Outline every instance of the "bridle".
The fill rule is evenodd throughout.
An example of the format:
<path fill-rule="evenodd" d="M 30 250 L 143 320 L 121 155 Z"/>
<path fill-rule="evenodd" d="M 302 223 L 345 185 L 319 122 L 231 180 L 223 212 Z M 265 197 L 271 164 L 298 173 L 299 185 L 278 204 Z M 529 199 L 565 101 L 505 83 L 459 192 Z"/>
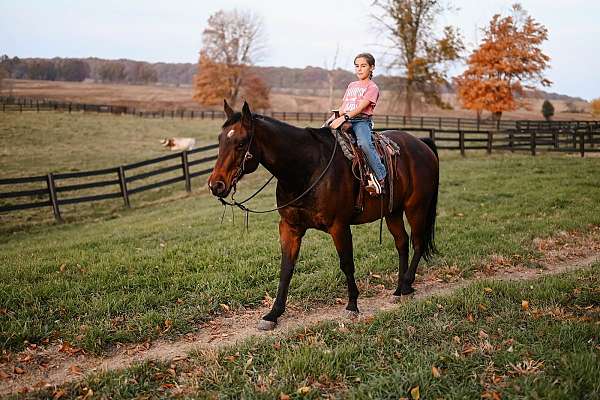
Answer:
<path fill-rule="evenodd" d="M 289 206 L 302 198 L 312 190 L 323 177 L 331 165 L 333 161 L 338 145 L 338 131 L 336 128 L 335 133 L 334 148 L 327 165 L 315 181 L 301 194 L 292 200 L 280 206 L 267 210 L 254 210 L 247 207 L 244 204 L 256 196 L 274 179 L 274 174 L 252 195 L 240 202 L 234 199 L 237 183 L 244 173 L 246 161 L 255 157 L 249 152 L 255 135 L 255 125 L 254 118 L 252 118 L 252 126 L 251 126 L 249 143 L 243 158 L 232 182 L 233 191 L 231 197 L 231 203 L 219 196 L 219 200 L 224 207 L 231 206 L 231 207 L 236 206 L 244 212 L 246 213 L 246 226 L 248 219 L 248 214 L 251 213 L 259 214 L 277 211 Z"/>

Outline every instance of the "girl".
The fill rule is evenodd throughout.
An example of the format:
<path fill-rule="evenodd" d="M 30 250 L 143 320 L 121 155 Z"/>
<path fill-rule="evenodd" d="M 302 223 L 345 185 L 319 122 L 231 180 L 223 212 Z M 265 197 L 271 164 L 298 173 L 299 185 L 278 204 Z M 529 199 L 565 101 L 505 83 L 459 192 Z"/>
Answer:
<path fill-rule="evenodd" d="M 372 121 L 373 112 L 379 96 L 379 90 L 376 84 L 371 80 L 375 66 L 375 58 L 369 53 L 361 53 L 356 56 L 354 60 L 356 76 L 358 80 L 350 83 L 344 95 L 342 104 L 339 109 L 342 114 L 331 122 L 330 127 L 336 129 L 346 121 L 350 121 L 356 135 L 358 144 L 364 153 L 375 176 L 370 178 L 366 190 L 373 195 L 379 195 L 383 193 L 386 171 L 376 151 L 371 137 Z"/>

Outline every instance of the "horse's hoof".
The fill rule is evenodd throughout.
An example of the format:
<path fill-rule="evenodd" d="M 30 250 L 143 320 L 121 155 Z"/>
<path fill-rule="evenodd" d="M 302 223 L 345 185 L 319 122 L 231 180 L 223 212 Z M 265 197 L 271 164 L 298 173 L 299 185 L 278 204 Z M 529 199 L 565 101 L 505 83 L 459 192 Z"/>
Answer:
<path fill-rule="evenodd" d="M 262 319 L 260 320 L 259 321 L 257 327 L 259 330 L 268 331 L 275 329 L 277 323 L 275 322 Z"/>
<path fill-rule="evenodd" d="M 358 318 L 360 314 L 359 311 L 347 310 L 346 311 L 346 318 L 353 320 Z"/>

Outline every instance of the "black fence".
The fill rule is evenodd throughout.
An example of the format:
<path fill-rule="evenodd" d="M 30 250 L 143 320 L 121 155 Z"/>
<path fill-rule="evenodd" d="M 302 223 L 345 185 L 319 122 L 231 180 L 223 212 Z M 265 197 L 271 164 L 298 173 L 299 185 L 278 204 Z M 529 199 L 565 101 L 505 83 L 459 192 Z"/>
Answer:
<path fill-rule="evenodd" d="M 107 199 L 122 198 L 125 207 L 130 207 L 130 197 L 138 193 L 168 185 L 184 182 L 186 191 L 190 192 L 193 178 L 211 173 L 212 168 L 198 169 L 201 164 L 216 160 L 217 156 L 215 151 L 210 151 L 218 148 L 217 143 L 191 150 L 175 153 L 152 159 L 111 168 L 79 172 L 57 173 L 48 173 L 47 175 L 5 179 L 0 179 L 0 187 L 14 187 L 25 184 L 38 184 L 43 187 L 34 189 L 5 191 L 0 192 L 0 200 L 26 198 L 39 200 L 22 203 L 0 205 L 0 212 L 4 212 L 43 207 L 52 207 L 56 221 L 62 221 L 60 206 L 64 205 L 98 201 Z M 101 188 L 107 188 L 106 193 L 77 196 L 77 192 Z M 149 178 L 169 173 L 176 175 L 165 179 L 161 177 L 158 181 L 148 182 Z M 83 178 L 92 180 L 91 182 L 79 183 L 70 183 Z M 40 196 L 47 199 L 39 202 Z M 145 171 L 139 171 L 144 167 Z M 163 164 L 172 164 L 167 166 Z"/>
<path fill-rule="evenodd" d="M 376 126 L 395 127 L 409 127 L 440 130 L 447 129 L 453 129 L 457 131 L 504 130 L 514 129 L 518 130 L 545 129 L 585 129 L 590 127 L 597 130 L 600 126 L 600 121 L 550 121 L 528 120 L 500 120 L 446 117 L 386 115 L 374 115 L 374 122 Z M 3 112 L 38 112 L 43 111 L 86 112 L 107 113 L 138 116 L 148 118 L 164 118 L 224 120 L 225 116 L 223 111 L 213 110 L 188 110 L 179 108 L 167 110 L 148 110 L 128 106 L 89 104 L 65 102 L 59 102 L 47 99 L 14 97 L 0 97 L 0 101 Z M 325 121 L 331 113 L 325 112 L 298 112 L 276 111 L 262 111 L 263 114 L 284 121 L 297 121 L 320 122 Z"/>

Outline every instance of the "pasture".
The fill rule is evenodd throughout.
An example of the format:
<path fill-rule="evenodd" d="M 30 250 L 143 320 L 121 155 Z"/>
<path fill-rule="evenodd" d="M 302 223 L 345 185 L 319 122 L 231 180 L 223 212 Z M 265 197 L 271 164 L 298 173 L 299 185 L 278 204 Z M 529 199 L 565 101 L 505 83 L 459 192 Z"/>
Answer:
<path fill-rule="evenodd" d="M 600 367 L 598 338 L 600 263 L 581 271 L 522 283 L 479 282 L 453 294 L 402 304 L 395 311 L 383 313 L 374 319 L 354 324 L 326 323 L 293 332 L 282 337 L 253 339 L 234 346 L 191 354 L 189 358 L 168 363 L 146 362 L 123 370 L 94 375 L 80 382 L 63 385 L 57 389 L 47 389 L 25 396 L 34 399 L 59 395 L 63 398 L 97 397 L 102 398 L 174 398 L 315 399 L 319 398 L 370 399 L 434 399 L 569 398 L 594 399 L 600 397 Z"/>
<path fill-rule="evenodd" d="M 96 219 L 70 223 L 62 226 L 38 224 L 2 235 L 2 306 L 8 310 L 2 317 L 2 343 L 9 348 L 20 348 L 23 340 L 36 341 L 56 334 L 80 341 L 85 348 L 100 351 L 106 344 L 156 337 L 156 326 L 171 318 L 175 332 L 184 333 L 219 310 L 219 304 L 228 304 L 233 308 L 258 304 L 266 292 L 274 293 L 279 261 L 275 213 L 251 218 L 249 232 L 244 232 L 241 213 L 227 211 L 221 225 L 222 206 L 205 191 L 203 179 L 197 179 L 191 196 L 182 195 L 175 201 L 160 200 L 143 208 L 119 211 L 119 202 L 114 202 L 111 214 L 88 205 Z M 457 267 L 466 274 L 492 255 L 527 257 L 534 251 L 530 241 L 567 229 L 582 229 L 600 223 L 599 158 L 511 155 L 461 157 L 442 153 L 437 240 L 442 255 L 426 268 Z M 196 137 L 202 142 L 209 142 L 218 128 L 218 123 L 138 119 L 103 115 L 66 115 L 51 113 L 37 116 L 4 118 L 12 143 L 3 155 L 4 174 L 33 174 L 48 170 L 83 169 L 110 166 L 120 162 L 137 160 L 160 153 L 159 138 L 171 134 Z M 307 305 L 312 301 L 333 301 L 344 288 L 334 249 L 327 235 L 310 231 L 304 244 L 291 292 L 292 301 Z M 356 258 L 359 278 L 372 273 L 394 272 L 397 258 L 389 234 L 381 247 L 377 242 L 377 225 L 354 227 Z M 240 198 L 258 186 L 268 176 L 263 170 L 242 180 Z M 256 207 L 263 208 L 274 204 L 274 184 L 256 199 Z M 83 336 L 78 332 L 81 325 L 89 327 Z M 3 215 L 9 225 L 13 214 Z"/>
<path fill-rule="evenodd" d="M 276 214 L 250 216 L 249 230 L 245 232 L 242 213 L 227 210 L 221 223 L 223 208 L 207 191 L 203 177 L 193 181 L 191 194 L 173 186 L 139 197 L 134 208 L 125 211 L 117 201 L 74 207 L 64 212 L 70 223 L 53 225 L 48 209 L 0 215 L 0 347 L 7 351 L 18 351 L 30 343 L 63 340 L 100 356 L 119 343 L 134 343 L 196 331 L 200 323 L 218 316 L 226 305 L 232 311 L 258 307 L 267 293 L 273 296 L 278 283 L 279 251 Z M 558 303 L 575 312 L 578 306 L 597 305 L 597 266 L 590 272 L 535 284 L 536 291 L 527 292 L 528 285 L 493 285 L 494 298 L 482 298 L 482 283 L 457 296 L 405 305 L 396 313 L 378 317 L 372 325 L 352 327 L 349 336 L 339 335 L 331 325 L 314 328 L 320 335 L 313 345 L 291 336 L 282 343 L 286 362 L 279 362 L 268 341 L 251 342 L 231 351 L 244 355 L 230 365 L 219 361 L 226 353 L 218 354 L 210 377 L 196 377 L 203 390 L 270 398 L 279 393 L 295 391 L 303 383 L 296 377 L 325 374 L 332 393 L 359 398 L 380 387 L 401 391 L 428 375 L 428 399 L 445 393 L 460 398 L 480 389 L 469 373 L 486 374 L 490 360 L 497 366 L 520 362 L 527 353 L 526 347 L 513 346 L 518 352 L 481 355 L 455 360 L 449 356 L 451 332 L 436 336 L 451 321 L 470 338 L 483 328 L 490 335 L 500 329 L 508 333 L 497 340 L 514 339 L 518 343 L 541 336 L 546 337 L 532 348 L 531 359 L 546 357 L 564 368 L 582 364 L 563 379 L 582 377 L 580 382 L 591 382 L 595 353 L 583 350 L 597 325 L 572 323 L 565 327 L 547 315 L 533 321 L 515 312 L 514 302 L 525 292 L 543 308 Z M 440 271 L 440 276 L 468 277 L 495 260 L 504 259 L 535 267 L 539 252 L 534 240 L 573 230 L 584 232 L 600 223 L 600 158 L 555 155 L 473 154 L 463 159 L 456 153 L 442 152 L 436 240 L 441 253 L 430 264 L 421 263 L 419 273 Z M 50 112 L 36 115 L 3 115 L 2 177 L 8 177 L 108 167 L 162 154 L 158 139 L 168 136 L 192 136 L 202 143 L 213 143 L 221 121 L 156 120 L 106 115 L 69 115 Z M 290 306 L 307 309 L 315 305 L 332 304 L 347 291 L 330 236 L 311 230 L 304 240 L 290 291 Z M 384 229 L 383 246 L 378 244 L 378 224 L 353 227 L 357 282 L 376 279 L 390 289 L 394 284 L 398 258 L 391 237 Z M 125 397 L 154 388 L 147 378 L 168 367 L 147 364 L 123 373 L 96 378 L 90 385 L 110 397 Z M 264 393 L 253 393 L 258 376 L 265 376 L 274 362 L 284 379 Z M 520 390 L 551 390 L 555 372 L 540 380 L 516 376 Z M 238 198 L 244 198 L 269 177 L 263 169 L 240 182 Z M 495 301 L 468 330 L 458 318 L 466 311 Z M 562 345 L 574 349 L 564 365 L 550 333 L 569 337 Z M 255 200 L 256 209 L 274 205 L 274 183 Z M 432 362 L 446 371 L 461 371 L 448 380 L 431 381 Z M 258 372 L 249 377 L 241 373 L 250 350 Z M 399 332 L 409 324 L 417 327 L 419 333 L 412 341 Z M 139 383 L 127 394 L 119 383 L 131 376 Z M 441 319 L 428 320 L 438 302 L 447 312 Z M 583 300 L 567 296 L 583 279 Z M 384 375 L 382 366 L 393 361 L 398 368 Z M 377 337 L 400 339 L 379 346 Z M 204 357 L 193 361 L 206 370 Z M 354 359 L 353 373 L 343 365 Z M 524 333 L 520 329 L 523 323 L 533 328 Z M 156 385 L 181 379 L 176 376 Z M 370 295 L 369 290 L 361 290 L 361 297 Z M 321 351 L 327 348 L 338 349 L 331 353 Z"/>

